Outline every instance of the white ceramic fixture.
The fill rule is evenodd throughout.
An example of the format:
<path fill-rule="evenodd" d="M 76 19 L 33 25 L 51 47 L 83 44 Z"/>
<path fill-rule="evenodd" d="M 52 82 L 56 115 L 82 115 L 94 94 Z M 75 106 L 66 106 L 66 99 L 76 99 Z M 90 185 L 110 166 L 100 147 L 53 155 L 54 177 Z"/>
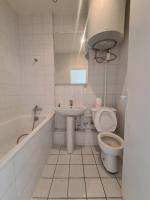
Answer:
<path fill-rule="evenodd" d="M 104 165 L 108 172 L 114 173 L 118 172 L 118 155 L 119 157 L 122 153 L 123 149 L 123 142 L 122 138 L 117 135 L 113 133 L 116 130 L 117 124 L 116 109 L 107 107 L 102 107 L 98 109 L 94 108 L 92 109 L 93 119 L 94 124 L 96 129 L 99 133 L 97 137 L 99 146 L 101 150 L 101 158 Z"/>
<path fill-rule="evenodd" d="M 86 107 L 84 106 L 67 106 L 63 105 L 59 107 L 56 107 L 55 112 L 56 110 L 56 113 L 66 116 L 73 116 L 71 117 L 80 115 L 85 111 Z"/>
<path fill-rule="evenodd" d="M 67 134 L 66 132 L 67 138 L 67 149 L 68 153 L 72 153 L 74 149 L 74 119 L 75 117 L 83 114 L 86 109 L 86 107 L 84 106 L 59 106 L 61 107 L 56 107 L 55 109 L 56 113 L 61 115 L 66 116 L 67 120 L 67 126 L 66 124 L 67 130 Z"/>

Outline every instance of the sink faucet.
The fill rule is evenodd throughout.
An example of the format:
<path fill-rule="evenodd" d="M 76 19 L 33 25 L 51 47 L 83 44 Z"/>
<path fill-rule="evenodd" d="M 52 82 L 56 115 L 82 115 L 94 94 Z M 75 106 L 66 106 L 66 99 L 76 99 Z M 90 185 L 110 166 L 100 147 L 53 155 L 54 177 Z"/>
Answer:
<path fill-rule="evenodd" d="M 69 106 L 72 107 L 73 105 L 73 100 L 69 100 Z"/>

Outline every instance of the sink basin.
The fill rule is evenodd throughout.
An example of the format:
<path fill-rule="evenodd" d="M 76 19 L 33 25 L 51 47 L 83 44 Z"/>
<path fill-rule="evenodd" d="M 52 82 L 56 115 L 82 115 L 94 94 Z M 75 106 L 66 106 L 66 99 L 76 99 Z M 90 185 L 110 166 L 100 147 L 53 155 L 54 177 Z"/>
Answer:
<path fill-rule="evenodd" d="M 56 107 L 55 109 L 56 113 L 61 115 L 68 116 L 77 116 L 83 114 L 84 110 L 85 112 L 86 107 L 84 106 L 71 106 L 73 107 L 66 106 L 62 106 L 60 107 Z"/>
<path fill-rule="evenodd" d="M 83 114 L 83 113 L 86 109 L 86 107 L 84 106 L 71 106 L 73 107 L 65 106 L 59 106 L 61 107 L 56 107 L 55 110 L 56 113 L 62 115 L 67 118 L 66 123 L 66 134 L 67 138 L 66 136 L 67 147 L 68 153 L 72 153 L 74 148 L 75 138 L 75 124 L 74 119 L 75 117 Z"/>

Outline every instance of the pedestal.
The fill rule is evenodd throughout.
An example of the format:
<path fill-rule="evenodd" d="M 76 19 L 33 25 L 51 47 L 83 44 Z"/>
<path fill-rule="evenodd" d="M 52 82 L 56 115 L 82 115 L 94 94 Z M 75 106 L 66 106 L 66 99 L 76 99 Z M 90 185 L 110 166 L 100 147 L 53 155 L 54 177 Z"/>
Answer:
<path fill-rule="evenodd" d="M 67 137 L 67 149 L 68 153 L 72 153 L 74 149 L 74 117 L 72 117 L 68 116 L 67 119 L 67 135 L 66 133 Z"/>

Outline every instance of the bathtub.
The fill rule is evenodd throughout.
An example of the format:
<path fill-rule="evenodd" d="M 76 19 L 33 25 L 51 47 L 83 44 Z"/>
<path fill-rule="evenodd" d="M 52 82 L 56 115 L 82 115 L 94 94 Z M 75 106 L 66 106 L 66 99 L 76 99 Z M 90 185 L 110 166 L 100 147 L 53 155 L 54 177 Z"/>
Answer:
<path fill-rule="evenodd" d="M 52 132 L 53 132 L 52 128 L 53 112 L 48 116 L 44 116 L 40 117 L 38 121 L 36 122 L 34 130 L 32 132 L 33 117 L 27 116 L 21 116 L 17 118 L 8 121 L 4 123 L 0 124 L 0 199 L 3 200 L 7 199 L 16 200 L 30 200 L 33 190 L 38 179 L 40 177 L 41 171 L 46 161 L 49 149 L 51 148 L 52 142 Z M 24 138 L 19 144 L 16 144 L 17 140 L 19 136 L 28 133 L 30 134 Z"/>
<path fill-rule="evenodd" d="M 5 155 L 12 149 L 16 146 L 16 144 L 18 137 L 22 135 L 22 134 L 31 133 L 32 129 L 33 119 L 33 117 L 29 116 L 20 116 L 20 117 L 10 120 L 1 124 L 0 125 L 0 159 Z M 44 117 L 40 117 L 38 121 L 35 124 L 35 128 L 46 118 L 43 116 Z"/>

